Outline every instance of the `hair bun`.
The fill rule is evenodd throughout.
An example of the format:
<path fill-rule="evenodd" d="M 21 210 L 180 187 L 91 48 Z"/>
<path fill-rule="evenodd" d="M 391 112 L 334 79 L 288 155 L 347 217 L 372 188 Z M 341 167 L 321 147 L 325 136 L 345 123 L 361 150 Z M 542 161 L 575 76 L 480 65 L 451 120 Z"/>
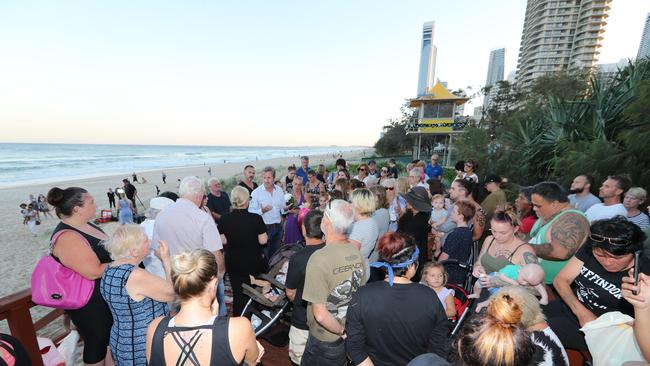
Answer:
<path fill-rule="evenodd" d="M 176 273 L 180 275 L 186 275 L 191 273 L 195 271 L 198 264 L 198 261 L 196 257 L 191 255 L 191 253 L 187 252 L 183 252 L 173 257 L 172 264 L 172 270 Z"/>
<path fill-rule="evenodd" d="M 491 300 L 488 306 L 488 316 L 494 323 L 504 327 L 519 326 L 523 312 L 520 307 L 509 294 L 501 294 L 503 295 L 498 295 Z"/>
<path fill-rule="evenodd" d="M 64 197 L 64 190 L 61 190 L 63 189 L 56 187 L 52 187 L 54 188 L 50 189 L 47 195 L 47 202 L 53 206 L 58 207 L 61 205 Z"/>

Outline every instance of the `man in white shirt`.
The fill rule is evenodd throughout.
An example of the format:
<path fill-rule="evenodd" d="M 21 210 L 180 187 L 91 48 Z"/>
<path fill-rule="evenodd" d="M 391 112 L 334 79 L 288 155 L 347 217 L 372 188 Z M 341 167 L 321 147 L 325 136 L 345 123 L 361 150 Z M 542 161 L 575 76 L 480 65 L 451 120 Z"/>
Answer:
<path fill-rule="evenodd" d="M 603 183 L 599 191 L 599 196 L 603 201 L 603 203 L 596 204 L 590 207 L 585 213 L 590 223 L 599 220 L 612 218 L 616 216 L 620 216 L 627 217 L 627 211 L 622 202 L 623 197 L 625 193 L 629 188 L 631 184 L 628 178 L 620 176 L 609 176 Z"/>
<path fill-rule="evenodd" d="M 589 175 L 580 175 L 575 177 L 570 187 L 571 194 L 568 196 L 570 204 L 577 209 L 583 212 L 585 212 L 593 205 L 601 203 L 599 198 L 591 193 L 590 191 L 594 181 L 593 177 Z"/>
<path fill-rule="evenodd" d="M 251 201 L 249 205 L 249 212 L 261 215 L 263 220 L 267 227 L 268 240 L 268 244 L 262 248 L 267 260 L 279 249 L 282 233 L 282 229 L 281 225 L 282 215 L 287 209 L 283 190 L 278 186 L 274 184 L 275 178 L 275 168 L 268 166 L 263 169 L 263 184 L 254 190 L 251 195 Z"/>
<path fill-rule="evenodd" d="M 225 264 L 223 255 L 221 251 L 223 247 L 219 232 L 213 218 L 206 212 L 199 208 L 205 196 L 205 188 L 203 180 L 195 176 L 188 176 L 181 181 L 179 189 L 179 197 L 177 201 L 163 209 L 157 216 L 155 220 L 151 246 L 155 247 L 160 239 L 166 241 L 169 247 L 170 256 L 176 255 L 182 252 L 187 252 L 197 249 L 206 249 L 214 254 L 218 267 L 219 287 L 223 287 L 223 278 L 225 271 Z M 219 302 L 220 314 L 224 316 L 227 311 L 223 297 L 220 290 Z"/>

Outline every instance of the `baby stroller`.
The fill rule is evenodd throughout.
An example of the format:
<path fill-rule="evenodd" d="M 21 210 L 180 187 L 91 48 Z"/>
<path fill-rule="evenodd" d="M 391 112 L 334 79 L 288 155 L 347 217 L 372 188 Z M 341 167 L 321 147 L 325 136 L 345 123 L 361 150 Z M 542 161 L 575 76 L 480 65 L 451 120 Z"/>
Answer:
<path fill-rule="evenodd" d="M 480 251 L 480 245 L 478 241 L 474 241 L 472 246 L 468 260 L 464 262 L 454 259 L 449 259 L 441 262 L 447 268 L 456 266 L 462 269 L 464 273 L 464 279 L 462 283 L 456 284 L 447 284 L 447 287 L 454 290 L 455 304 L 456 304 L 457 314 L 453 321 L 453 328 L 451 332 L 451 337 L 454 338 L 460 329 L 464 321 L 470 313 L 469 309 L 473 303 L 473 299 L 469 299 L 475 279 L 472 275 L 473 266 Z"/>
<path fill-rule="evenodd" d="M 283 345 L 289 337 L 279 337 L 284 339 L 277 340 L 278 337 L 271 337 L 270 330 L 280 323 L 288 324 L 290 319 L 291 303 L 285 295 L 285 283 L 289 260 L 291 256 L 305 246 L 301 243 L 283 245 L 276 253 L 272 255 L 268 265 L 270 269 L 268 273 L 258 275 L 257 279 L 267 282 L 263 285 L 259 283 L 249 285 L 242 283 L 243 293 L 250 297 L 241 315 L 250 319 L 256 336 L 263 337 L 272 344 Z"/>

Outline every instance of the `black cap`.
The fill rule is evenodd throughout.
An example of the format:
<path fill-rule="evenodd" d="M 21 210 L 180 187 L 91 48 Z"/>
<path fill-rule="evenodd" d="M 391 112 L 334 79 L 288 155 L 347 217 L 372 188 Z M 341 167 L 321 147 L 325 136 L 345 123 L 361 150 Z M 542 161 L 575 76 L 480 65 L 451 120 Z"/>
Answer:
<path fill-rule="evenodd" d="M 502 182 L 502 178 L 500 176 L 493 174 L 487 176 L 485 181 L 484 183 L 486 184 L 492 182 L 496 183 L 500 183 Z"/>

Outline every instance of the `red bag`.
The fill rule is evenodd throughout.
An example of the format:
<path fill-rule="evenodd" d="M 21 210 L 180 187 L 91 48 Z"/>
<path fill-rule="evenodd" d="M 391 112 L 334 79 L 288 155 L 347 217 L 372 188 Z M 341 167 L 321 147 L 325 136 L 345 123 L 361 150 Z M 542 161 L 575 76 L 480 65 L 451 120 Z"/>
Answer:
<path fill-rule="evenodd" d="M 32 274 L 31 279 L 32 301 L 38 305 L 69 310 L 78 309 L 87 304 L 94 290 L 95 281 L 87 279 L 76 272 L 58 262 L 52 255 L 52 249 L 56 241 L 60 235 L 66 232 L 74 232 L 73 230 L 61 230 L 52 237 L 49 254 L 42 257 L 37 264 Z M 82 236 L 75 232 L 83 241 L 86 245 L 90 246 L 87 240 Z"/>

